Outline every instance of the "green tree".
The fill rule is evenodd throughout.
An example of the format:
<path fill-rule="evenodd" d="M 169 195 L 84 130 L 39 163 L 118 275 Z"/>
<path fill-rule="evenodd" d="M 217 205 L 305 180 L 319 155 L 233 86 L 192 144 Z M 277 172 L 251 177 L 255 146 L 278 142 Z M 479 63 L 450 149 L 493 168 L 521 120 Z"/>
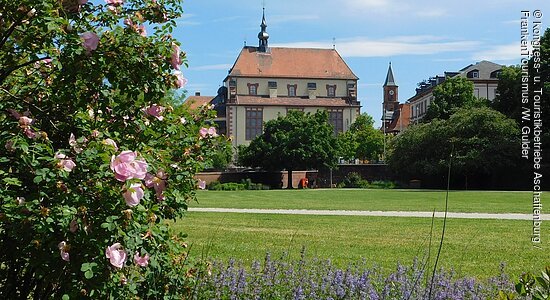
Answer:
<path fill-rule="evenodd" d="M 240 164 L 245 166 L 258 167 L 271 171 L 287 169 L 288 173 L 288 188 L 292 188 L 292 172 L 295 170 L 326 167 L 332 167 L 336 164 L 337 154 L 337 140 L 334 136 L 332 127 L 328 122 L 328 113 L 324 111 L 319 111 L 313 114 L 290 110 L 286 116 L 280 116 L 276 119 L 265 122 L 264 133 L 252 141 L 249 146 L 240 148 L 238 155 Z"/>
<path fill-rule="evenodd" d="M 447 120 L 435 120 L 430 123 L 416 125 L 409 128 L 393 140 L 388 159 L 390 166 L 399 173 L 411 176 L 418 176 L 444 174 L 447 167 L 449 156 L 453 150 L 453 168 L 454 174 L 464 176 L 467 182 L 468 177 L 474 175 L 484 175 L 491 176 L 504 169 L 516 165 L 519 151 L 519 130 L 515 121 L 490 108 L 464 108 L 459 110 Z"/>
<path fill-rule="evenodd" d="M 496 110 L 515 120 L 519 123 L 521 122 L 522 107 L 521 96 L 521 68 L 518 66 L 509 66 L 507 67 L 503 67 L 499 76 L 499 80 L 496 92 L 497 94 L 491 105 Z"/>
<path fill-rule="evenodd" d="M 367 114 L 361 114 L 345 133 L 341 133 L 338 138 L 340 149 L 340 155 L 345 159 L 349 160 L 357 158 L 361 160 L 374 160 L 379 158 L 383 151 L 384 136 L 382 132 L 374 127 L 374 121 L 372 117 Z"/>
<path fill-rule="evenodd" d="M 451 78 L 447 78 L 442 84 L 436 86 L 433 91 L 434 100 L 430 104 L 423 119 L 423 122 L 429 122 L 435 119 L 447 119 L 458 109 L 464 107 L 477 107 L 486 105 L 486 101 L 478 99 L 473 95 L 474 87 L 471 81 L 463 77 L 457 76 Z"/>
<path fill-rule="evenodd" d="M 219 140 L 214 129 L 204 122 L 213 117 L 213 112 L 207 108 L 191 113 L 173 103 L 165 94 L 175 87 L 182 87 L 185 81 L 180 68 L 185 59 L 171 33 L 181 12 L 181 0 L 120 0 L 98 1 L 74 0 L 0 0 L 0 216 L 0 299 L 131 299 L 135 298 L 166 299 L 184 299 L 190 288 L 190 264 L 183 234 L 173 234 L 166 221 L 181 218 L 186 211 L 187 203 L 195 198 L 197 183 L 193 175 L 211 162 L 213 145 Z"/>

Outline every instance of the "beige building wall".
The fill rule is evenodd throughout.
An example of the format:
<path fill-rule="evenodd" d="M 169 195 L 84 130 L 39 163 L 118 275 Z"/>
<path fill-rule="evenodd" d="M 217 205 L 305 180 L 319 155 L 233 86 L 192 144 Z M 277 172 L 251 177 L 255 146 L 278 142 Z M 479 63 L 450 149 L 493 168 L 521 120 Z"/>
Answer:
<path fill-rule="evenodd" d="M 296 95 L 299 97 L 309 96 L 308 83 L 316 83 L 316 96 L 321 97 L 327 97 L 327 85 L 336 85 L 336 93 L 335 97 L 347 97 L 347 88 L 348 80 L 336 80 L 314 79 L 296 79 L 274 78 L 236 78 L 237 88 L 237 95 L 248 95 L 249 91 L 248 84 L 259 84 L 258 86 L 257 95 L 265 96 L 270 95 L 270 91 L 268 87 L 268 82 L 273 81 L 277 82 L 277 96 L 288 96 L 288 85 L 297 85 Z M 350 83 L 356 83 L 356 81 L 350 79 Z"/>
<path fill-rule="evenodd" d="M 498 84 L 499 83 L 478 83 L 474 84 L 474 96 L 478 97 L 479 98 L 485 98 L 491 101 L 495 99 L 496 95 L 496 91 Z"/>
<path fill-rule="evenodd" d="M 233 146 L 236 147 L 239 145 L 247 145 L 251 142 L 246 139 L 246 107 L 259 107 L 257 106 L 230 106 L 231 111 L 228 115 L 227 125 L 232 127 L 231 130 L 231 134 Z M 287 113 L 288 109 L 293 109 L 296 107 L 272 106 L 263 106 L 263 121 L 264 123 L 270 120 L 275 119 L 280 115 L 284 117 Z M 333 109 L 343 109 L 343 121 L 344 131 L 347 131 L 356 118 L 359 113 L 357 108 L 353 107 L 337 108 Z M 305 113 L 314 113 L 320 110 L 326 110 L 326 107 L 304 107 L 303 109 Z"/>

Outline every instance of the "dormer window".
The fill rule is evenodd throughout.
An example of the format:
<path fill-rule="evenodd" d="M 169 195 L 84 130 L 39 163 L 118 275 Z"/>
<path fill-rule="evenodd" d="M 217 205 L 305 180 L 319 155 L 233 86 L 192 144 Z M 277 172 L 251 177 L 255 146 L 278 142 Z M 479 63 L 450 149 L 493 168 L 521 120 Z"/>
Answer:
<path fill-rule="evenodd" d="M 308 83 L 308 90 L 316 90 L 317 86 L 316 88 L 316 83 L 312 82 L 314 83 Z"/>
<path fill-rule="evenodd" d="M 289 85 L 291 84 L 287 85 L 288 91 L 288 96 L 291 97 L 295 97 L 296 95 L 296 91 L 297 87 L 296 83 L 295 85 Z"/>
<path fill-rule="evenodd" d="M 467 73 L 467 78 L 479 78 L 479 71 L 477 70 L 473 70 Z"/>
<path fill-rule="evenodd" d="M 258 83 L 252 84 L 249 83 L 248 86 L 249 91 L 249 95 L 257 95 L 257 92 L 259 84 Z"/>
<path fill-rule="evenodd" d="M 501 73 L 501 70 L 497 70 L 495 71 L 494 71 L 490 74 L 490 78 L 499 78 Z"/>
<path fill-rule="evenodd" d="M 326 86 L 327 90 L 327 97 L 335 97 L 336 93 L 336 85 L 328 85 Z"/>
<path fill-rule="evenodd" d="M 268 84 L 268 88 L 271 89 L 277 89 L 277 82 L 275 81 L 269 81 Z"/>

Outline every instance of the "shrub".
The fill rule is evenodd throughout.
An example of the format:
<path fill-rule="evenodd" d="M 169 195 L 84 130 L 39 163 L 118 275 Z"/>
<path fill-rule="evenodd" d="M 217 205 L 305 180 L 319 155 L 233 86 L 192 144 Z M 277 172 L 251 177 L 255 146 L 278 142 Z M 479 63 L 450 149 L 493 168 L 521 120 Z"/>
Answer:
<path fill-rule="evenodd" d="M 368 181 L 362 179 L 361 175 L 359 173 L 355 172 L 349 172 L 344 178 L 342 182 L 343 186 L 343 187 L 350 188 L 364 188 L 368 187 Z"/>
<path fill-rule="evenodd" d="M 106 4 L 102 1 L 50 0 L 2 1 L 2 29 L 0 51 L 0 206 L 0 298 L 5 299 L 130 299 L 139 298 L 160 299 L 185 298 L 192 279 L 192 267 L 189 263 L 184 236 L 172 233 L 166 221 L 184 216 L 188 202 L 195 198 L 196 181 L 192 176 L 211 162 L 213 144 L 223 141 L 205 121 L 215 116 L 207 106 L 192 114 L 174 103 L 174 99 L 166 95 L 175 87 L 181 87 L 186 83 L 180 70 L 184 56 L 170 34 L 181 11 L 181 0 L 138 1 L 129 0 Z M 146 36 L 144 24 L 154 32 Z"/>
<path fill-rule="evenodd" d="M 393 189 L 397 186 L 396 185 L 394 182 L 390 181 L 373 181 L 369 186 L 369 188 L 380 189 Z"/>

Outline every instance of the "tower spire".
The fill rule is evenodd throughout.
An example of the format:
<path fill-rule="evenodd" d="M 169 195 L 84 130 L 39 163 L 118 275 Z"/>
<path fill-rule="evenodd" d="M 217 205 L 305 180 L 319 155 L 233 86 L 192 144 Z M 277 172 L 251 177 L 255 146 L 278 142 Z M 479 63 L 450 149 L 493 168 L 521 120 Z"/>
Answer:
<path fill-rule="evenodd" d="M 393 74 L 391 61 L 390 60 L 386 79 L 384 85 L 385 86 L 396 86 L 395 79 L 394 81 L 394 76 Z"/>
<path fill-rule="evenodd" d="M 267 26 L 267 24 L 265 18 L 265 8 L 264 6 L 263 10 L 261 26 L 261 30 L 259 34 L 258 33 L 259 45 L 259 49 L 258 47 L 259 52 L 267 52 L 268 46 L 268 41 L 269 35 L 266 30 Z"/>

